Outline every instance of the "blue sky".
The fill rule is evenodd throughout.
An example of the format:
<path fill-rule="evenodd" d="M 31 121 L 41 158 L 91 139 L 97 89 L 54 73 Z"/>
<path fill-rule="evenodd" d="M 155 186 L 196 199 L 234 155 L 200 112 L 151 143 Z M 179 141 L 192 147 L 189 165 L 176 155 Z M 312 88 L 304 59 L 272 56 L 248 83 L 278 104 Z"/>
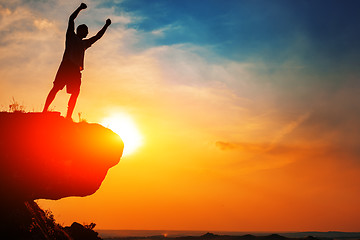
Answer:
<path fill-rule="evenodd" d="M 164 34 L 147 43 L 151 45 L 167 45 L 188 43 L 198 45 L 211 47 L 214 51 L 222 57 L 239 61 L 247 60 L 255 58 L 273 62 L 281 63 L 288 58 L 293 57 L 291 49 L 298 47 L 297 57 L 305 61 L 309 61 L 325 68 L 330 64 L 332 69 L 338 65 L 354 63 L 352 57 L 359 56 L 358 41 L 360 37 L 359 16 L 360 2 L 356 1 L 288 1 L 284 0 L 266 1 L 262 0 L 250 1 L 219 1 L 215 0 L 199 1 L 180 0 L 176 1 L 134 1 L 126 0 L 116 4 L 116 12 L 126 12 L 140 17 L 137 21 L 127 25 L 140 31 L 149 32 L 164 29 Z M 106 2 L 104 6 L 114 6 L 114 3 Z M 305 41 L 304 46 L 298 41 Z"/>

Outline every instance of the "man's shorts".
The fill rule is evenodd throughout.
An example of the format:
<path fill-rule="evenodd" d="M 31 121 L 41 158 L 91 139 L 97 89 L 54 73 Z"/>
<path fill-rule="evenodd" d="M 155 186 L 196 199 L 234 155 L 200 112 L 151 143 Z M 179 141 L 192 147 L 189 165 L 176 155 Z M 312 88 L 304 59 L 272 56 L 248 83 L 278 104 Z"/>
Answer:
<path fill-rule="evenodd" d="M 79 93 L 80 89 L 81 81 L 81 75 L 80 68 L 71 62 L 69 61 L 62 61 L 56 75 L 54 82 L 54 87 L 60 90 L 62 90 L 66 84 L 66 87 L 67 93 L 73 94 L 74 93 Z"/>

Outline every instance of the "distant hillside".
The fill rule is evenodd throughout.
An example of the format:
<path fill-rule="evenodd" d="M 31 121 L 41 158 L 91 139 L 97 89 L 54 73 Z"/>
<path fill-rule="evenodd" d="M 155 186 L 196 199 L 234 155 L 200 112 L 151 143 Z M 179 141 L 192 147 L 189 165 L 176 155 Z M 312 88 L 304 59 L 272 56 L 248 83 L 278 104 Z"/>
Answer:
<path fill-rule="evenodd" d="M 191 236 L 171 237 L 167 237 L 163 235 L 159 236 L 137 237 L 103 237 L 104 240 L 334 240 L 331 238 L 317 238 L 310 236 L 302 238 L 290 238 L 276 234 L 272 234 L 263 236 L 257 236 L 249 234 L 244 235 L 240 236 L 230 235 L 219 235 L 211 233 L 206 233 L 206 234 L 199 236 Z"/>
<path fill-rule="evenodd" d="M 285 232 L 277 234 L 256 232 L 256 233 L 247 234 L 239 232 L 220 232 L 216 234 L 212 233 L 205 233 L 202 231 L 177 231 L 155 230 L 151 231 L 141 230 L 97 230 L 103 239 L 111 240 L 331 240 L 335 239 L 337 240 L 341 239 L 345 240 L 354 239 L 360 239 L 360 233 L 358 232 Z"/>
<path fill-rule="evenodd" d="M 312 231 L 314 232 L 301 232 L 289 233 L 285 233 L 282 235 L 289 237 L 300 237 L 312 236 L 320 238 L 324 238 L 343 239 L 360 239 L 360 232 L 344 232 L 334 231 L 322 232 L 318 232 Z"/>

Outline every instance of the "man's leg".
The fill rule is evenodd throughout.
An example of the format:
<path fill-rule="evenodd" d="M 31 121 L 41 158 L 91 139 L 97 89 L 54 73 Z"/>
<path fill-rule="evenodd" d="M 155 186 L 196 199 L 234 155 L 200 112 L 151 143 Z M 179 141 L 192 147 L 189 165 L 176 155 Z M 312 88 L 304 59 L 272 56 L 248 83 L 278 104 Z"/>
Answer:
<path fill-rule="evenodd" d="M 53 87 L 50 91 L 47 97 L 44 107 L 43 112 L 47 112 L 50 105 L 53 101 L 57 93 L 60 89 L 54 86 Z"/>
<path fill-rule="evenodd" d="M 68 108 L 66 118 L 71 119 L 77 99 L 79 95 L 79 91 L 76 92 L 71 94 L 68 104 Z"/>

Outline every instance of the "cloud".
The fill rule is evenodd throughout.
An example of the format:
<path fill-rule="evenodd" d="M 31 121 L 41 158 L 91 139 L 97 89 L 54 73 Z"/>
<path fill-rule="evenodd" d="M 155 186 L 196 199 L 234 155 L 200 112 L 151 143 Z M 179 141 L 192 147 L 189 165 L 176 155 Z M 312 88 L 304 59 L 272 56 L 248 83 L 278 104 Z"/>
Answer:
<path fill-rule="evenodd" d="M 2 67 L 0 70 L 3 84 L 12 85 L 13 88 L 23 88 L 31 86 L 29 79 L 41 79 L 47 74 L 49 63 L 51 64 L 58 51 L 56 45 L 61 41 L 60 32 L 56 21 L 50 20 L 38 15 L 28 7 L 19 5 L 20 6 L 10 8 L 2 7 L 0 25 L 0 31 L 2 34 L 2 38 L 0 41 L 0 63 Z M 11 94 L 15 95 L 9 88 Z"/>
<path fill-rule="evenodd" d="M 53 23 L 46 19 L 35 19 L 34 21 L 34 25 L 40 30 L 48 29 L 52 27 L 53 25 Z"/>
<path fill-rule="evenodd" d="M 309 118 L 310 114 L 311 113 L 306 113 L 301 115 L 296 119 L 288 123 L 284 126 L 278 131 L 275 131 L 271 139 L 262 139 L 263 143 L 254 143 L 254 144 L 234 142 L 218 141 L 214 144 L 222 150 L 232 150 L 259 151 L 266 152 L 271 150 L 277 147 L 277 146 L 286 136 L 290 134 L 297 128 L 301 127 L 301 124 Z"/>
<path fill-rule="evenodd" d="M 285 136 L 289 134 L 297 128 L 301 124 L 309 118 L 310 114 L 311 113 L 305 113 L 295 120 L 286 125 L 285 127 L 281 129 L 281 130 L 274 138 L 271 142 L 270 147 L 269 145 L 269 150 L 275 147 Z"/>
<path fill-rule="evenodd" d="M 235 150 L 251 152 L 263 152 L 266 150 L 266 146 L 263 145 L 265 144 L 258 144 L 252 143 L 254 144 L 248 143 L 231 142 L 217 141 L 216 144 L 216 146 L 222 150 Z"/>

